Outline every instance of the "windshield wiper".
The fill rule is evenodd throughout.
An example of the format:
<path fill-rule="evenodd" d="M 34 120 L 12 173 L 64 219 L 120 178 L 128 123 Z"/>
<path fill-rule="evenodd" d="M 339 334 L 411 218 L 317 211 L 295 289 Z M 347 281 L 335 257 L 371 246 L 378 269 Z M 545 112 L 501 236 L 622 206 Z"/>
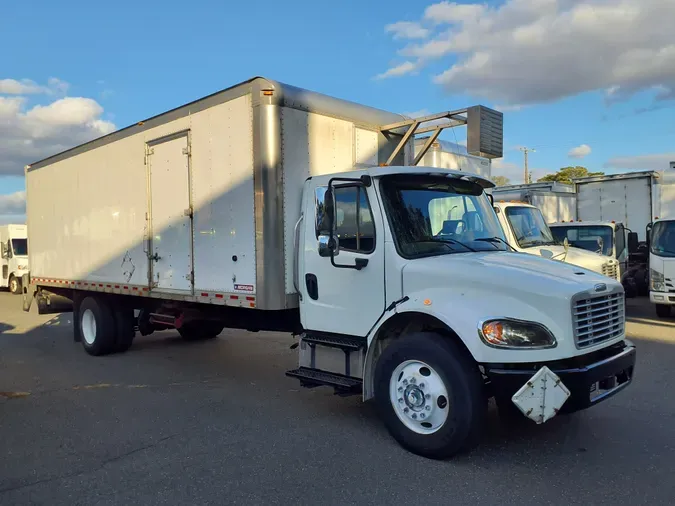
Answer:
<path fill-rule="evenodd" d="M 515 252 L 519 251 L 512 246 L 506 241 L 498 237 L 491 237 L 489 238 L 479 238 L 474 240 L 477 241 L 486 242 L 490 243 L 494 245 L 494 242 L 497 241 L 504 244 L 509 248 Z"/>
<path fill-rule="evenodd" d="M 430 241 L 435 242 L 448 243 L 453 244 L 457 244 L 465 248 L 470 251 L 475 252 L 479 251 L 457 240 L 450 238 L 445 237 L 441 238 L 435 237 L 429 239 Z"/>

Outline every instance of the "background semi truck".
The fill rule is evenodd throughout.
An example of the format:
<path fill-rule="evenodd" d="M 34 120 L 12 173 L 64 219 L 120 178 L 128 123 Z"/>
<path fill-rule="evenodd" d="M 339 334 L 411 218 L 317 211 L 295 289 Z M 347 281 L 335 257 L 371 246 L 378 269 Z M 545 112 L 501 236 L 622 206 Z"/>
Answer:
<path fill-rule="evenodd" d="M 25 224 L 10 224 L 6 225 L 0 225 L 0 288 L 8 288 L 12 294 L 18 295 L 22 293 L 21 286 L 23 275 L 28 273 L 29 268 L 28 257 L 27 228 Z"/>
<path fill-rule="evenodd" d="M 224 328 L 285 331 L 298 335 L 298 367 L 286 373 L 308 387 L 327 385 L 339 392 L 374 400 L 391 435 L 408 450 L 430 457 L 447 457 L 476 443 L 487 418 L 487 400 L 493 396 L 502 408 L 516 410 L 540 424 L 559 413 L 587 408 L 623 390 L 632 380 L 636 349 L 625 337 L 624 293 L 619 282 L 566 264 L 509 252 L 486 189 L 493 183 L 477 175 L 416 165 L 424 154 L 414 153 L 414 136 L 429 134 L 432 144 L 443 128 L 467 125 L 469 151 L 485 156 L 501 156 L 502 114 L 479 106 L 411 119 L 260 78 L 256 78 L 26 167 L 31 272 L 26 279 L 24 309 L 28 310 L 34 297 L 40 312 L 73 311 L 74 337 L 92 356 L 126 351 L 137 334 L 174 327 L 187 340 L 213 338 Z M 466 228 L 444 236 L 449 210 L 461 209 Z"/>

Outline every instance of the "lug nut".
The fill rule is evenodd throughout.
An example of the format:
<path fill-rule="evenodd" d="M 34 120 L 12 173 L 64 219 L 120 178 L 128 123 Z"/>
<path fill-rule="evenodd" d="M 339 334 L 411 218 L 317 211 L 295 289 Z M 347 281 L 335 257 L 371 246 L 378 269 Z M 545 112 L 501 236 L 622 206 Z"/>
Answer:
<path fill-rule="evenodd" d="M 420 416 L 420 418 L 424 419 L 426 415 L 423 413 L 421 413 Z"/>
<path fill-rule="evenodd" d="M 408 384 L 408 380 L 406 379 L 404 379 L 403 382 L 404 385 L 407 385 Z"/>
<path fill-rule="evenodd" d="M 424 387 L 425 389 L 425 385 L 424 383 L 420 383 L 419 386 L 419 387 L 423 389 Z"/>
<path fill-rule="evenodd" d="M 415 384 L 416 382 L 416 378 L 413 377 L 410 379 L 410 383 Z"/>
<path fill-rule="evenodd" d="M 412 418 L 415 419 L 417 419 L 417 415 L 416 414 L 412 414 Z"/>
<path fill-rule="evenodd" d="M 405 412 L 403 413 L 408 413 L 409 410 L 406 406 L 403 411 Z"/>
<path fill-rule="evenodd" d="M 425 400 L 426 398 L 427 400 L 430 399 L 431 395 L 430 397 L 430 394 L 426 394 L 425 396 Z"/>
<path fill-rule="evenodd" d="M 403 387 L 398 387 L 398 392 L 403 392 Z"/>
<path fill-rule="evenodd" d="M 426 411 L 430 411 L 431 409 L 432 408 L 428 405 L 425 407 Z"/>
<path fill-rule="evenodd" d="M 403 398 L 399 398 L 398 401 L 399 403 L 403 403 Z"/>

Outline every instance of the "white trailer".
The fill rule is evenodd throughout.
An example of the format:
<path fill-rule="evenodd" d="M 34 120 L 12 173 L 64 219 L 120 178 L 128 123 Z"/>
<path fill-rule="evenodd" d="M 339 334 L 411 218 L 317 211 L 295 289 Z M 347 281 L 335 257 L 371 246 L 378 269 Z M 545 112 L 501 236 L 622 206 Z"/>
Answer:
<path fill-rule="evenodd" d="M 663 171 L 648 171 L 581 178 L 574 181 L 577 191 L 577 219 L 583 222 L 598 221 L 622 223 L 627 229 L 637 233 L 639 241 L 647 241 L 646 228 L 654 219 L 675 216 L 675 170 L 671 168 Z"/>
<path fill-rule="evenodd" d="M 7 225 L 0 225 L 0 288 L 8 288 L 10 292 L 16 295 L 20 294 L 22 290 L 21 284 L 23 275 L 29 273 L 28 254 L 27 228 L 25 224 L 9 224 Z"/>
<path fill-rule="evenodd" d="M 286 373 L 308 387 L 328 385 L 340 392 L 374 399 L 390 433 L 408 450 L 430 457 L 448 457 L 476 442 L 487 419 L 487 400 L 493 396 L 503 410 L 516 410 L 540 424 L 562 411 L 584 410 L 630 385 L 635 363 L 635 346 L 625 339 L 624 293 L 620 283 L 577 267 L 509 252 L 485 188 L 493 186 L 488 180 L 464 172 L 412 166 L 414 135 L 428 133 L 434 141 L 442 128 L 467 124 L 470 152 L 501 156 L 501 114 L 478 106 L 413 120 L 261 78 L 256 78 L 26 167 L 31 276 L 26 276 L 25 310 L 34 296 L 40 312 L 74 311 L 74 336 L 90 355 L 127 351 L 136 333 L 175 327 L 185 339 L 215 338 L 224 327 L 292 332 L 299 335 L 299 367 Z M 459 209 L 469 228 L 448 238 L 442 235 L 450 212 Z"/>
<path fill-rule="evenodd" d="M 523 202 L 535 206 L 541 211 L 546 223 L 576 220 L 576 214 L 577 200 L 574 185 L 555 182 L 549 183 L 537 183 L 518 185 L 509 185 L 493 188 L 491 192 L 496 201 L 502 201 L 506 202 L 513 201 Z"/>

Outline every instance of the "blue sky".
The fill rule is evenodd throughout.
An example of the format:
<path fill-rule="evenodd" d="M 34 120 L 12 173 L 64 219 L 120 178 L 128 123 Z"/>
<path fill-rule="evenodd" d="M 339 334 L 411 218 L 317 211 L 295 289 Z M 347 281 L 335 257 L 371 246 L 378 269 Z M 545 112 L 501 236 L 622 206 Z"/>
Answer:
<path fill-rule="evenodd" d="M 505 112 L 505 157 L 495 165 L 494 175 L 505 174 L 515 182 L 521 174 L 522 155 L 518 146 L 533 147 L 529 165 L 537 177 L 560 167 L 577 164 L 604 171 L 665 168 L 669 159 L 675 159 L 675 124 L 672 120 L 675 91 L 675 47 L 667 20 L 675 18 L 675 3 L 658 0 L 512 0 L 482 3 L 462 2 L 322 2 L 298 0 L 291 2 L 260 0 L 254 2 L 121 0 L 111 3 L 70 0 L 60 2 L 26 0 L 4 4 L 0 26 L 0 106 L 14 100 L 6 125 L 15 125 L 11 147 L 0 138 L 0 197 L 24 189 L 21 166 L 51 152 L 140 120 L 257 75 L 396 112 L 442 111 L 477 104 L 501 107 Z M 591 152 L 579 159 L 568 156 L 570 150 L 586 145 Z M 396 76 L 378 78 L 389 69 Z M 444 138 L 455 141 L 452 131 Z"/>

